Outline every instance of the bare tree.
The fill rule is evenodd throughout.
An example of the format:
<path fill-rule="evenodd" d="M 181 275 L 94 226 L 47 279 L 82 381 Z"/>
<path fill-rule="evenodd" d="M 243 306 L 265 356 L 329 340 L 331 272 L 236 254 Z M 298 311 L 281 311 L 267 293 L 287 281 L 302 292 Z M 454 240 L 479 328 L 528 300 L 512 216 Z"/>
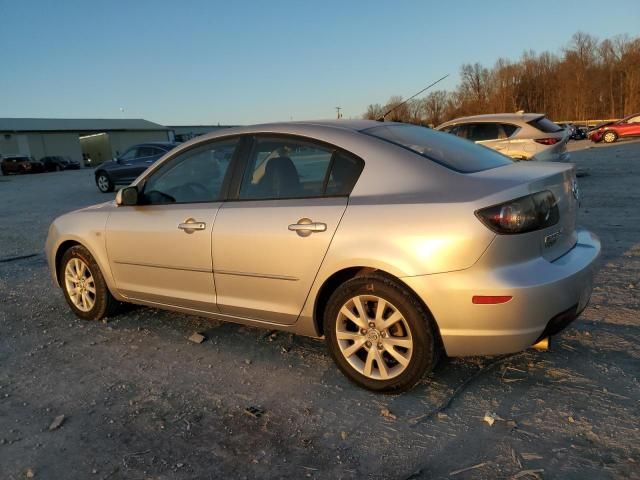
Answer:
<path fill-rule="evenodd" d="M 429 125 L 436 126 L 444 121 L 444 115 L 447 108 L 447 104 L 448 96 L 446 91 L 438 90 L 427 95 L 427 96 L 423 101 L 424 122 Z"/>
<path fill-rule="evenodd" d="M 380 104 L 370 104 L 367 108 L 366 112 L 363 116 L 364 119 L 374 120 L 378 120 L 383 114 L 384 113 L 383 108 Z"/>
<path fill-rule="evenodd" d="M 544 113 L 556 120 L 583 120 L 609 117 L 617 118 L 640 111 L 640 37 L 619 36 L 599 42 L 596 38 L 583 32 L 576 32 L 558 55 L 548 52 L 537 53 L 527 50 L 517 62 L 499 58 L 491 70 L 478 63 L 462 65 L 460 73 L 460 85 L 452 92 L 437 91 L 429 94 L 419 102 L 412 100 L 394 110 L 387 119 L 426 125 L 436 125 L 452 118 L 471 114 L 509 112 L 520 110 Z M 382 113 L 401 103 L 403 97 L 393 96 L 384 107 L 371 104 L 364 116 L 368 118 L 380 118 Z"/>

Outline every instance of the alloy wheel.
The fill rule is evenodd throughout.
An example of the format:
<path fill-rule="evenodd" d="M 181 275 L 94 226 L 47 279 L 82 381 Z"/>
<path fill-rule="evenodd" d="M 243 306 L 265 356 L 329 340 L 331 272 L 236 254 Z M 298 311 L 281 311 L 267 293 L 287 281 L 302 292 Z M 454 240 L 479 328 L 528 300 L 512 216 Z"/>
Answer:
<path fill-rule="evenodd" d="M 109 179 L 104 175 L 100 175 L 98 178 L 98 186 L 101 191 L 106 192 L 109 190 Z"/>
<path fill-rule="evenodd" d="M 379 296 L 371 295 L 360 295 L 350 298 L 340 309 L 336 324 L 336 338 L 341 354 L 356 371 L 368 378 L 378 380 L 387 380 L 398 376 L 406 369 L 410 362 L 414 347 L 414 343 L 409 325 L 400 311 L 392 304 Z"/>
<path fill-rule="evenodd" d="M 79 258 L 73 257 L 68 262 L 65 268 L 65 287 L 70 299 L 76 308 L 84 312 L 90 311 L 94 306 L 96 299 L 96 285 L 92 274 L 89 268 L 85 262 Z"/>

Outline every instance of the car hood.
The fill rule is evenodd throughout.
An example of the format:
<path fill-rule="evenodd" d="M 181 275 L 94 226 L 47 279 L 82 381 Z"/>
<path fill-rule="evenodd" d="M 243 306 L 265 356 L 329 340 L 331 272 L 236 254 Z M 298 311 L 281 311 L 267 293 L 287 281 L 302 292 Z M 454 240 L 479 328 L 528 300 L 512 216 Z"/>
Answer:
<path fill-rule="evenodd" d="M 99 168 L 105 170 L 110 170 L 116 168 L 120 165 L 117 161 L 108 160 L 98 165 Z"/>
<path fill-rule="evenodd" d="M 596 126 L 589 129 L 591 131 L 593 131 L 606 126 L 612 125 L 618 122 L 617 120 L 615 121 L 607 122 L 596 125 Z"/>

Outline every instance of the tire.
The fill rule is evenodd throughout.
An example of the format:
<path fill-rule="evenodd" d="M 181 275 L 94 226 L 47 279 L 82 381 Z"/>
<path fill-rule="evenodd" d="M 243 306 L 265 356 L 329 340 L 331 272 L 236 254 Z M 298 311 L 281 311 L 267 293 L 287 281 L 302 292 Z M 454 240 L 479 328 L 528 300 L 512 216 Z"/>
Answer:
<path fill-rule="evenodd" d="M 103 193 L 108 193 L 114 191 L 114 185 L 112 181 L 108 175 L 104 172 L 99 172 L 96 176 L 96 183 L 99 190 Z"/>
<path fill-rule="evenodd" d="M 3 168 L 1 168 L 2 175 L 4 176 L 8 176 L 8 172 Z"/>
<path fill-rule="evenodd" d="M 605 143 L 615 143 L 618 137 L 617 134 L 613 131 L 606 131 L 602 136 L 602 141 Z"/>
<path fill-rule="evenodd" d="M 97 263 L 85 247 L 77 245 L 68 249 L 63 255 L 58 272 L 58 276 L 66 301 L 77 316 L 83 319 L 96 321 L 116 313 L 119 304 L 111 294 Z M 83 278 L 81 293 L 75 295 L 80 285 L 79 278 Z M 86 301 L 82 299 L 86 295 Z"/>
<path fill-rule="evenodd" d="M 329 299 L 324 318 L 324 331 L 330 354 L 338 367 L 347 378 L 359 386 L 375 392 L 401 392 L 410 389 L 429 371 L 435 367 L 439 356 L 439 347 L 434 320 L 431 315 L 407 288 L 391 278 L 375 273 L 348 280 L 336 289 Z M 362 322 L 361 310 L 357 304 L 359 298 L 368 321 Z M 382 315 L 376 320 L 376 311 L 381 308 Z M 385 328 L 384 323 L 396 319 Z"/>
<path fill-rule="evenodd" d="M 57 172 L 62 171 L 62 168 L 58 165 L 55 166 L 55 171 Z"/>

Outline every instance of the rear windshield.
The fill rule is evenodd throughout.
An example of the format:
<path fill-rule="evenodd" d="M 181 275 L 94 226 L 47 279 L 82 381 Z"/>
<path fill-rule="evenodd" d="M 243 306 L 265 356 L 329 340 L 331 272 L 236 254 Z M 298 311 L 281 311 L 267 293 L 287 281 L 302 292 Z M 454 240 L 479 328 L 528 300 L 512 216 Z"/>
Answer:
<path fill-rule="evenodd" d="M 497 152 L 468 140 L 462 139 L 457 136 L 414 125 L 399 124 L 383 125 L 370 128 L 361 132 L 387 141 L 403 147 L 453 170 L 463 173 L 472 173 L 511 164 L 512 160 Z"/>
<path fill-rule="evenodd" d="M 545 117 L 541 117 L 536 119 L 529 122 L 528 123 L 539 130 L 546 133 L 555 133 L 563 130 L 564 129 L 557 124 Z"/>

